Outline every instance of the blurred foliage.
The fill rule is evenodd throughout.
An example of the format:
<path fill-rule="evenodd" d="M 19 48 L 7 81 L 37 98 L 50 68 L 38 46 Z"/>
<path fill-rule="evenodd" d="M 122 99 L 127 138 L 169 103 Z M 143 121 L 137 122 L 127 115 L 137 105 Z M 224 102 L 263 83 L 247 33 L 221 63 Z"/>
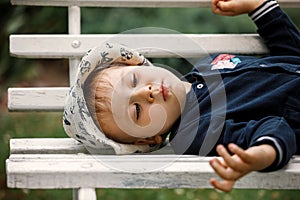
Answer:
<path fill-rule="evenodd" d="M 67 33 L 67 13 L 65 8 L 45 7 L 12 6 L 8 0 L 0 0 L 0 12 L 1 16 L 0 21 L 1 26 L 0 33 L 0 45 L 1 43 L 0 54 L 1 57 L 0 62 L 0 99 L 3 98 L 4 90 L 6 90 L 7 86 L 26 81 L 26 82 L 38 77 L 37 61 L 30 59 L 14 58 L 9 55 L 9 34 L 55 33 Z"/>
<path fill-rule="evenodd" d="M 162 27 L 184 33 L 254 33 L 256 28 L 246 15 L 235 17 L 224 17 L 213 15 L 209 8 L 147 8 L 143 9 L 139 8 L 82 8 L 82 33 L 119 33 L 133 29 L 143 27 Z M 24 85 L 29 85 L 41 77 L 39 67 L 45 63 L 40 60 L 32 59 L 14 58 L 9 55 L 9 34 L 66 34 L 68 31 L 67 18 L 67 8 L 59 7 L 12 6 L 8 0 L 0 0 L 0 46 L 0 103 L 4 104 L 5 100 L 7 87 L 12 86 Z M 8 156 L 8 144 L 10 138 L 25 137 L 66 137 L 61 125 L 61 114 L 37 113 L 7 113 L 0 105 L 0 130 L 1 134 L 0 147 L 0 160 L 1 164 L 0 169 L 0 199 L 71 199 L 72 194 L 71 190 L 23 190 L 7 189 L 5 181 L 5 160 Z M 178 189 L 172 190 L 165 189 L 153 190 L 141 190 L 99 189 L 97 192 L 98 198 L 107 200 L 114 199 L 181 199 L 258 199 L 298 199 L 300 195 L 300 191 L 236 190 L 229 194 L 219 193 L 213 190 Z M 169 66 L 174 66 L 182 73 L 186 72 L 179 67 L 187 63 L 179 59 L 172 59 L 168 60 L 154 59 L 153 62 L 163 63 Z M 299 28 L 300 26 L 299 9 L 285 9 Z M 46 62 L 53 62 L 49 60 Z"/>

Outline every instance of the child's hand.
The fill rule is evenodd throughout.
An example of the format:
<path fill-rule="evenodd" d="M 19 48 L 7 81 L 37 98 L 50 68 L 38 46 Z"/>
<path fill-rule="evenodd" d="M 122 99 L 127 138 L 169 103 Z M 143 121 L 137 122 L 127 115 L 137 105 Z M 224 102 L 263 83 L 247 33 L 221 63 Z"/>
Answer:
<path fill-rule="evenodd" d="M 234 16 L 242 14 L 249 13 L 255 9 L 265 1 L 267 0 L 212 0 L 212 11 L 216 14 L 227 16 Z"/>
<path fill-rule="evenodd" d="M 250 148 L 246 150 L 241 149 L 241 148 L 234 144 L 229 144 L 228 148 L 233 154 L 231 156 L 224 146 L 220 145 L 216 148 L 219 155 L 224 159 L 220 160 L 215 158 L 210 161 L 210 164 L 215 171 L 223 180 L 219 181 L 213 178 L 210 181 L 213 186 L 218 189 L 227 192 L 231 191 L 233 187 L 236 180 L 244 176 L 252 171 L 256 171 L 261 170 L 271 165 L 275 160 L 276 156 L 276 152 L 274 148 L 270 145 L 261 145 Z"/>

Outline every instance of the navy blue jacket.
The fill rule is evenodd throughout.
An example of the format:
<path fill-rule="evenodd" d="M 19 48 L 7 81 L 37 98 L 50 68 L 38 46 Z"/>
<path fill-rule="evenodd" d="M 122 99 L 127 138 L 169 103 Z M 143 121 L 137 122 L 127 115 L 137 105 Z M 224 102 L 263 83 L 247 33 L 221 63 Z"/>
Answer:
<path fill-rule="evenodd" d="M 191 154 L 205 156 L 217 155 L 215 148 L 219 143 L 226 146 L 230 143 L 234 143 L 245 149 L 255 145 L 266 144 L 272 145 L 277 151 L 276 161 L 269 167 L 262 171 L 273 171 L 284 167 L 294 154 L 300 154 L 300 35 L 298 30 L 285 13 L 281 10 L 276 1 L 267 1 L 249 15 L 257 25 L 259 34 L 263 39 L 270 52 L 268 56 L 262 58 L 246 56 L 240 56 L 225 54 L 214 55 L 199 62 L 193 70 L 185 76 L 186 80 L 192 83 L 192 90 L 188 93 L 184 110 L 171 131 L 170 142 L 175 152 L 179 154 Z"/>

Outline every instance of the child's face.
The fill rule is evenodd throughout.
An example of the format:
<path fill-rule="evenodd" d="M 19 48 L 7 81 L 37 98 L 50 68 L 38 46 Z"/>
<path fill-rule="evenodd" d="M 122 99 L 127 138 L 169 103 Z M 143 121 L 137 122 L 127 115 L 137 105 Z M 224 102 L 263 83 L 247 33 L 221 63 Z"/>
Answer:
<path fill-rule="evenodd" d="M 114 89 L 111 95 L 111 107 L 112 113 L 111 120 L 109 120 L 109 134 L 113 134 L 114 138 L 125 138 L 126 135 L 135 138 L 148 138 L 154 136 L 163 134 L 167 132 L 178 118 L 185 104 L 186 94 L 190 88 L 190 84 L 182 81 L 169 71 L 159 67 L 152 67 L 131 66 L 127 67 L 114 67 L 110 68 L 107 77 L 111 83 Z"/>

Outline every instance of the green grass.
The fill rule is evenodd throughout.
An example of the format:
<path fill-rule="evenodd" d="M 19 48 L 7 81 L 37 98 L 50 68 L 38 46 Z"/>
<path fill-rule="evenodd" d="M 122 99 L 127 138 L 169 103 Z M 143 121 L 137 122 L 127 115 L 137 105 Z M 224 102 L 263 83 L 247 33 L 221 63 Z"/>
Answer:
<path fill-rule="evenodd" d="M 10 189 L 6 188 L 5 160 L 9 155 L 9 138 L 54 137 L 66 137 L 62 127 L 61 118 L 61 113 L 7 113 L 5 112 L 0 114 L 0 127 L 1 137 L 0 152 L 1 165 L 0 170 L 1 174 L 0 189 L 0 199 L 11 200 L 35 200 L 72 199 L 72 189 L 56 190 L 44 190 Z M 131 199 L 154 200 L 222 200 L 220 199 L 229 200 L 255 200 L 263 199 L 261 200 L 296 200 L 300 199 L 300 190 L 237 190 L 233 190 L 230 194 L 221 193 L 211 189 L 97 189 L 97 198 L 103 200 Z"/>

